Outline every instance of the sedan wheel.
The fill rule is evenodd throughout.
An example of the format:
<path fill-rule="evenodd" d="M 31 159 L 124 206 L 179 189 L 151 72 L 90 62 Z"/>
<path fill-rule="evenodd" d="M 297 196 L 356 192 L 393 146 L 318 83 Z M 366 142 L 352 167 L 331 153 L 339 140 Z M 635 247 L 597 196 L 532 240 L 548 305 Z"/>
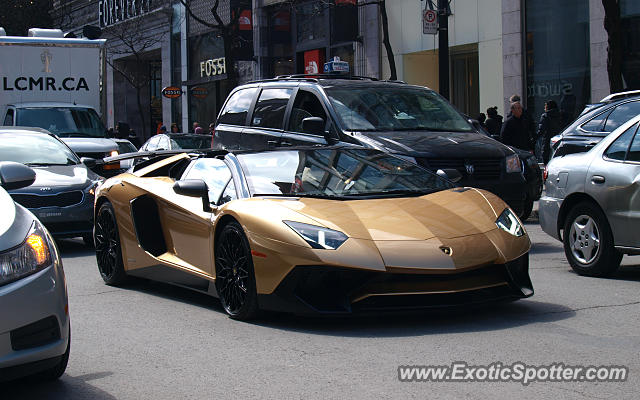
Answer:
<path fill-rule="evenodd" d="M 111 204 L 107 202 L 102 205 L 99 209 L 95 224 L 95 246 L 98 268 L 105 283 L 109 285 L 117 285 L 123 283 L 126 278 L 122 259 L 121 248 L 118 229 L 115 217 L 115 213 Z"/>
<path fill-rule="evenodd" d="M 565 222 L 563 237 L 564 248 L 566 256 L 572 268 L 580 275 L 595 276 L 607 276 L 617 271 L 623 255 L 615 249 L 610 228 L 606 217 L 596 205 L 588 202 L 582 202 L 572 208 Z"/>
<path fill-rule="evenodd" d="M 241 320 L 248 320 L 256 316 L 258 308 L 254 270 L 249 244 L 240 225 L 236 222 L 231 222 L 224 227 L 216 242 L 215 255 L 216 277 L 216 288 L 223 307 L 231 318 Z"/>

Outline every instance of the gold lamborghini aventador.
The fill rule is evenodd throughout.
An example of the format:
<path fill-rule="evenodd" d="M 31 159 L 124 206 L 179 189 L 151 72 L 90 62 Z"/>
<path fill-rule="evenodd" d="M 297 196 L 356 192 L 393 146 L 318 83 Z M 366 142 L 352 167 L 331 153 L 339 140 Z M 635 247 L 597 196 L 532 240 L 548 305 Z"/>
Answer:
<path fill-rule="evenodd" d="M 217 296 L 230 317 L 245 320 L 254 317 L 260 309 L 329 314 L 463 305 L 499 300 L 513 300 L 534 294 L 528 271 L 529 239 L 520 221 L 502 200 L 487 191 L 456 186 L 448 180 L 405 159 L 361 147 L 344 146 L 233 153 L 209 151 L 159 154 L 135 166 L 131 171 L 106 180 L 95 193 L 95 239 L 98 268 L 106 284 L 118 285 L 129 275 L 167 282 Z"/>

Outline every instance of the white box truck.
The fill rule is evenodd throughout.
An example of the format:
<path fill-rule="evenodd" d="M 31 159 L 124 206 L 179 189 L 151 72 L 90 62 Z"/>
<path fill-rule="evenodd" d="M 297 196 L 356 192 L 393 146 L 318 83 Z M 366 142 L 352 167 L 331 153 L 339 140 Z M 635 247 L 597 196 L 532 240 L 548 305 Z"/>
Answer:
<path fill-rule="evenodd" d="M 28 37 L 6 36 L 0 27 L 0 119 L 5 126 L 33 126 L 43 128 L 59 136 L 73 150 L 80 156 L 98 159 L 117 154 L 118 146 L 116 141 L 107 137 L 107 133 L 101 115 L 106 103 L 101 86 L 105 60 L 105 39 L 64 38 L 61 30 L 49 29 L 30 29 Z M 104 171 L 99 166 L 97 172 L 104 175 Z"/>

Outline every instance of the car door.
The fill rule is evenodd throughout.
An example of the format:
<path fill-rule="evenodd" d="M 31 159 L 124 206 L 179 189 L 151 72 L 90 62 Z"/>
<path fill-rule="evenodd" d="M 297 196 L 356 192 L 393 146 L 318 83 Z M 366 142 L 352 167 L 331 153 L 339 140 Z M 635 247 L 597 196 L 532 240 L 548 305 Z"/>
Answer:
<path fill-rule="evenodd" d="M 275 87 L 263 88 L 256 102 L 250 122 L 250 126 L 243 130 L 241 148 L 255 150 L 265 150 L 271 147 L 277 146 L 280 142 L 282 136 L 284 120 L 294 89 L 295 88 Z"/>
<path fill-rule="evenodd" d="M 281 145 L 292 145 L 296 146 L 303 145 L 322 145 L 327 144 L 326 138 L 322 135 L 316 134 L 309 132 L 305 132 L 302 126 L 304 119 L 310 117 L 317 117 L 322 118 L 325 122 L 325 130 L 330 126 L 327 112 L 317 95 L 311 91 L 303 89 L 298 89 L 290 113 L 289 113 L 285 131 L 282 137 Z"/>
<path fill-rule="evenodd" d="M 615 246 L 640 247 L 640 232 L 638 228 L 640 221 L 640 135 L 638 135 L 638 122 L 626 130 L 604 150 L 602 156 L 599 154 L 595 156 L 589 168 L 585 184 L 585 191 L 597 200 L 606 215 L 612 230 Z"/>
<path fill-rule="evenodd" d="M 259 89 L 255 87 L 238 90 L 231 94 L 224 106 L 218 118 L 212 143 L 212 147 L 216 149 L 221 149 L 236 150 L 241 148 L 241 135 L 248 122 L 247 118 L 254 102 Z"/>
<path fill-rule="evenodd" d="M 175 194 L 168 194 L 161 206 L 161 215 L 163 216 L 172 251 L 176 257 L 184 261 L 193 269 L 214 276 L 216 271 L 213 262 L 212 213 L 203 211 L 201 199 Z M 231 177 L 231 172 L 222 159 L 203 158 L 194 161 L 184 174 L 181 179 L 203 179 L 208 185 L 210 202 L 217 203 L 228 184 Z"/>

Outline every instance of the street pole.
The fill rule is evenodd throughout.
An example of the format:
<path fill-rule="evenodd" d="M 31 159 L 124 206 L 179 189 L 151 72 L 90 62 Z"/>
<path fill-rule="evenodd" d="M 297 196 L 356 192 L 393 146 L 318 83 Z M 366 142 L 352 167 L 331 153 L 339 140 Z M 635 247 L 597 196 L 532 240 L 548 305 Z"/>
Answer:
<path fill-rule="evenodd" d="M 450 99 L 449 86 L 449 56 L 448 33 L 448 0 L 438 0 L 438 23 L 439 43 L 438 47 L 439 63 L 439 93 L 448 100 Z"/>

